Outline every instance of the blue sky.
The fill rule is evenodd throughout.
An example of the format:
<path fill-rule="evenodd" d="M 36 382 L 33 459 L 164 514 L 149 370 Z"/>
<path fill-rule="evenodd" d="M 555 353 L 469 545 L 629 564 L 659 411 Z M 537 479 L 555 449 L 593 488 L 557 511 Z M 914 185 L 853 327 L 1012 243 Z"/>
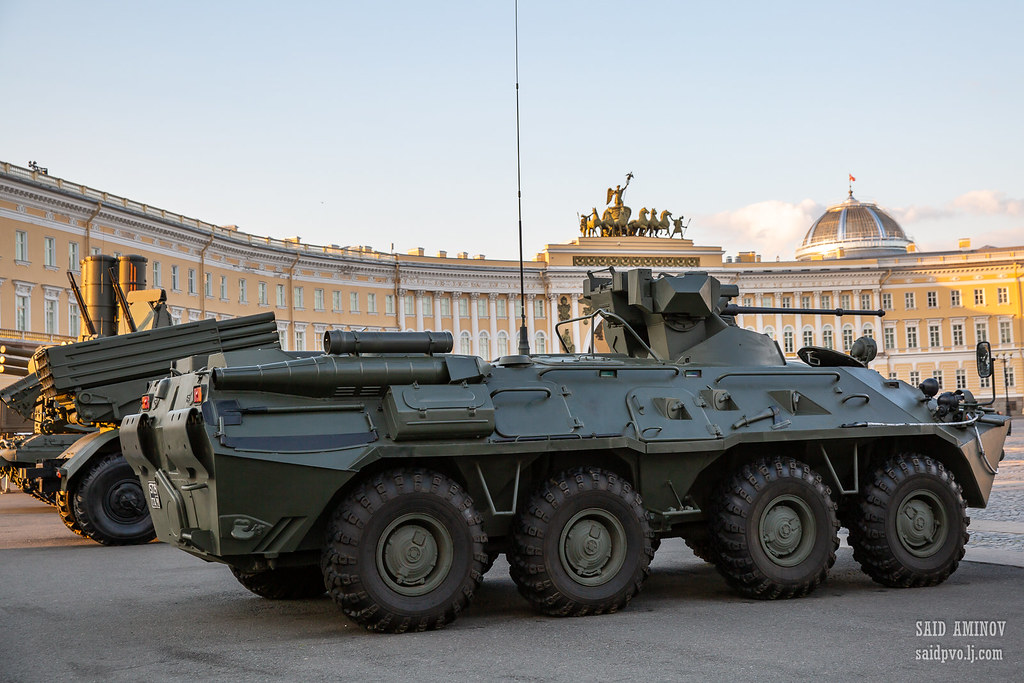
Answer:
<path fill-rule="evenodd" d="M 1024 189 L 1021 177 L 1024 53 L 1019 40 L 1024 4 L 1015 2 L 710 3 L 706 2 L 549 2 L 520 0 L 519 17 L 524 247 L 528 259 L 547 243 L 568 241 L 578 234 L 577 212 L 603 207 L 606 188 L 635 176 L 623 199 L 635 209 L 653 206 L 693 219 L 687 237 L 734 252 L 755 249 L 767 260 L 790 258 L 804 231 L 826 206 L 845 198 L 848 172 L 856 176 L 855 195 L 889 209 L 924 249 L 954 249 L 958 236 L 1003 246 L 1024 244 Z M 0 159 L 23 165 L 34 159 L 55 175 L 218 224 L 235 224 L 248 232 L 324 244 L 361 244 L 403 252 L 416 247 L 515 259 L 517 248 L 513 2 L 93 2 L 0 0 L 0 49 L 3 55 Z"/>

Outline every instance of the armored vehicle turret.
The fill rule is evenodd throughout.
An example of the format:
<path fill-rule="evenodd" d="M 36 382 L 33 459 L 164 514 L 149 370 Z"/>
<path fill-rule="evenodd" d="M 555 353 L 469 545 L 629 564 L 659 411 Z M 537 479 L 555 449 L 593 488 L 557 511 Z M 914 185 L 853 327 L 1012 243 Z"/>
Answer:
<path fill-rule="evenodd" d="M 847 526 L 856 558 L 870 578 L 888 586 L 923 586 L 942 582 L 956 569 L 968 537 L 966 507 L 986 505 L 1009 423 L 965 391 L 939 393 L 934 382 L 917 387 L 881 376 L 866 366 L 874 354 L 871 339 L 858 340 L 855 357 L 827 348 L 801 348 L 802 363 L 788 362 L 772 338 L 735 326 L 737 289 L 703 272 L 656 276 L 646 269 L 589 275 L 583 292 L 612 352 L 507 356 L 491 361 L 452 353 L 450 334 L 329 332 L 323 356 L 294 359 L 279 351 L 245 351 L 181 361 L 172 375 L 149 385 L 139 413 L 125 418 L 121 432 L 123 452 L 146 490 L 158 537 L 200 558 L 225 563 L 244 586 L 265 598 L 308 598 L 327 591 L 349 617 L 373 630 L 396 632 L 442 627 L 464 611 L 496 553 L 506 553 L 518 591 L 543 613 L 564 616 L 610 612 L 624 607 L 641 589 L 660 538 L 683 537 L 741 594 L 757 598 L 802 597 L 823 583 L 836 557 L 840 524 Z M 980 359 L 980 374 L 991 373 L 991 360 Z"/>

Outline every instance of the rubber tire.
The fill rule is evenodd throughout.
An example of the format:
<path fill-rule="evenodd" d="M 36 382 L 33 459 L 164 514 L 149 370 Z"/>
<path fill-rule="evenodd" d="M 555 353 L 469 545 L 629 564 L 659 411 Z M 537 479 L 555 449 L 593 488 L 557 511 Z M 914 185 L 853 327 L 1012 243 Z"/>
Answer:
<path fill-rule="evenodd" d="M 684 539 L 685 543 L 691 550 L 696 557 L 701 560 L 708 563 L 714 563 L 714 549 L 713 544 L 710 538 L 704 537 L 698 538 L 694 537 Z"/>
<path fill-rule="evenodd" d="M 470 497 L 457 482 L 443 474 L 422 469 L 397 469 L 378 474 L 355 490 L 341 502 L 329 522 L 321 565 L 328 593 L 350 618 L 372 631 L 397 633 L 438 629 L 453 621 L 470 603 L 483 575 L 488 559 L 482 521 Z M 378 545 L 389 524 L 406 514 L 430 512 L 451 536 L 453 549 L 452 566 L 440 586 L 422 596 L 403 595 L 389 587 L 381 575 L 376 558 Z"/>
<path fill-rule="evenodd" d="M 649 573 L 654 553 L 652 546 L 654 538 L 641 498 L 629 482 L 612 472 L 596 468 L 578 468 L 558 475 L 546 482 L 530 499 L 525 510 L 518 515 L 514 526 L 513 547 L 509 555 L 510 573 L 520 592 L 537 610 L 552 616 L 581 616 L 614 612 L 624 607 L 641 589 Z M 626 540 L 622 566 L 613 578 L 600 585 L 587 586 L 573 579 L 563 565 L 558 547 L 565 527 L 577 514 L 592 507 L 611 514 L 622 526 Z"/>
<path fill-rule="evenodd" d="M 962 492 L 952 473 L 936 460 L 916 453 L 904 453 L 894 456 L 877 469 L 859 497 L 856 514 L 851 516 L 849 542 L 864 573 L 876 582 L 889 587 L 916 587 L 936 585 L 946 580 L 956 569 L 965 552 L 964 546 L 970 538 L 967 529 L 970 522 Z M 906 551 L 895 530 L 895 515 L 907 494 L 925 488 L 942 500 L 950 517 L 950 531 L 941 548 L 931 557 L 919 558 Z"/>
<path fill-rule="evenodd" d="M 134 545 L 147 543 L 155 538 L 154 526 L 147 505 L 148 497 L 143 490 L 138 478 L 120 453 L 104 455 L 86 471 L 75 488 L 72 500 L 75 519 L 85 536 L 103 545 Z M 139 513 L 123 521 L 116 518 L 109 506 L 108 495 L 115 486 L 127 486 L 137 495 Z"/>
<path fill-rule="evenodd" d="M 55 497 L 57 509 L 61 520 L 70 531 L 80 536 L 85 536 L 84 532 L 78 524 L 74 514 L 73 505 L 71 501 L 73 497 L 66 491 L 57 491 Z"/>
<path fill-rule="evenodd" d="M 820 476 L 806 464 L 792 458 L 779 456 L 745 464 L 720 490 L 712 507 L 711 521 L 713 556 L 715 566 L 733 588 L 744 596 L 759 599 L 784 599 L 805 596 L 823 582 L 836 559 L 836 551 L 839 545 L 836 506 Z M 792 567 L 782 566 L 771 559 L 762 546 L 759 526 L 762 514 L 771 502 L 783 495 L 795 496 L 807 505 L 815 522 L 814 540 L 807 558 Z"/>
<path fill-rule="evenodd" d="M 323 579 L 323 575 L 319 566 L 286 567 L 250 572 L 231 567 L 231 572 L 243 587 L 263 598 L 274 600 L 294 600 L 315 598 L 324 594 L 326 590 Z"/>

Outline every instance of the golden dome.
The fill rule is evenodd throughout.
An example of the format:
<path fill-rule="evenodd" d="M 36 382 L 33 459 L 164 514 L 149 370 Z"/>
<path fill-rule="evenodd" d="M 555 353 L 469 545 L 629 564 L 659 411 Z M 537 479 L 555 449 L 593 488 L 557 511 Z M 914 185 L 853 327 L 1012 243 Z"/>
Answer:
<path fill-rule="evenodd" d="M 887 213 L 872 203 L 861 202 L 855 199 L 851 190 L 846 201 L 829 207 L 825 213 L 815 221 L 806 234 L 796 253 L 797 260 L 809 260 L 872 257 L 906 253 L 910 241 L 898 223 Z"/>

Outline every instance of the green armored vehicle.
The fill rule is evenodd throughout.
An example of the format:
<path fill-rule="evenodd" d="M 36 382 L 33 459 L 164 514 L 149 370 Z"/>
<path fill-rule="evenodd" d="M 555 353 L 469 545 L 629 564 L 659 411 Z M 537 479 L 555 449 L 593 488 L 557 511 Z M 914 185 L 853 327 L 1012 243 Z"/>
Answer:
<path fill-rule="evenodd" d="M 965 391 L 939 393 L 934 379 L 916 388 L 866 368 L 875 344 L 863 337 L 849 355 L 825 348 L 802 348 L 803 363 L 788 363 L 772 338 L 735 326 L 737 289 L 701 272 L 655 277 L 647 269 L 588 276 L 583 295 L 602 324 L 611 353 L 507 356 L 493 362 L 451 353 L 448 333 L 326 333 L 324 355 L 290 360 L 280 351 L 238 352 L 178 363 L 175 374 L 149 385 L 140 414 L 126 417 L 121 430 L 122 450 L 146 490 L 158 537 L 203 559 L 226 563 L 244 587 L 267 598 L 306 598 L 327 591 L 349 617 L 373 630 L 397 632 L 442 627 L 466 608 L 496 553 L 506 552 L 518 590 L 546 614 L 575 616 L 620 610 L 641 589 L 660 538 L 683 537 L 743 595 L 761 599 L 803 596 L 821 584 L 835 560 L 840 523 L 848 527 L 856 558 L 870 578 L 891 587 L 939 584 L 956 569 L 968 537 L 965 507 L 986 505 L 1008 428 L 1008 418 L 993 413 Z M 991 360 L 982 357 L 979 372 L 991 372 Z"/>

